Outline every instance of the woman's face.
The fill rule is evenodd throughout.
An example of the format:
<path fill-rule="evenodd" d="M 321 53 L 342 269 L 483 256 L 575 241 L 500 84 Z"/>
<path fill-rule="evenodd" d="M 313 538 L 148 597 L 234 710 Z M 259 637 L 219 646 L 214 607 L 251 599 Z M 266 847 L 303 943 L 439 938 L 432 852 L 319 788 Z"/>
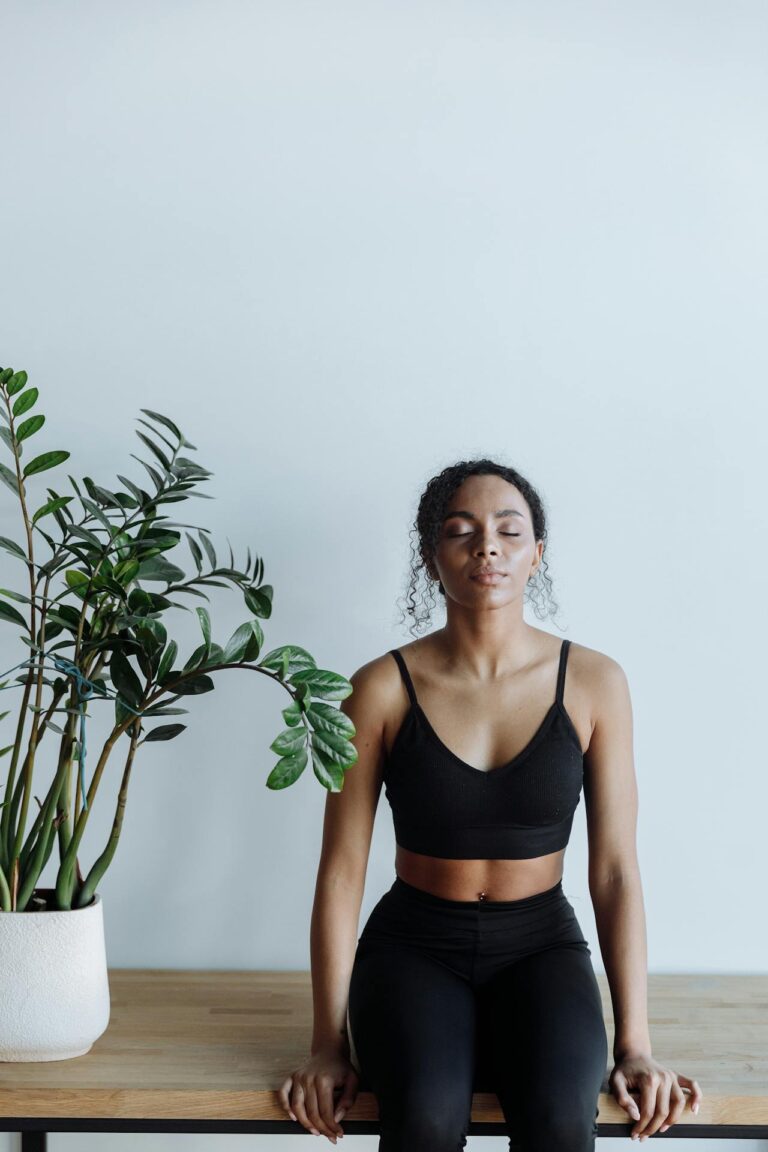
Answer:
<path fill-rule="evenodd" d="M 516 487 L 496 474 L 469 476 L 451 497 L 440 530 L 432 567 L 443 586 L 447 598 L 469 606 L 491 605 L 498 607 L 522 596 L 527 582 L 540 564 L 544 542 L 535 542 L 530 511 L 524 498 Z M 493 568 L 500 574 L 484 580 L 478 577 L 478 569 Z"/>

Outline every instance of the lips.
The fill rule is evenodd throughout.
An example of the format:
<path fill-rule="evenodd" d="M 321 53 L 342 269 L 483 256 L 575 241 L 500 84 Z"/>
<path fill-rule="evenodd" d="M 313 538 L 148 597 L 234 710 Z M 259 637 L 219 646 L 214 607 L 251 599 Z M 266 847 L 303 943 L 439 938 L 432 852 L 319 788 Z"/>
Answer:
<path fill-rule="evenodd" d="M 490 568 L 480 568 L 471 573 L 471 577 L 494 575 L 504 575 L 503 571 Z"/>

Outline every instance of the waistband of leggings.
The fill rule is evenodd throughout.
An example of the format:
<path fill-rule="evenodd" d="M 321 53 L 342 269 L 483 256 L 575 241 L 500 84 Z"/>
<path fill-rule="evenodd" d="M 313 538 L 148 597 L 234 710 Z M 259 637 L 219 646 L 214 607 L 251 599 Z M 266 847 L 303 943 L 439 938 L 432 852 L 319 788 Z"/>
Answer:
<path fill-rule="evenodd" d="M 540 906 L 564 897 L 562 878 L 551 888 L 519 899 L 499 901 L 493 900 L 471 900 L 467 901 L 448 899 L 439 896 L 409 884 L 397 875 L 390 890 L 393 894 L 404 898 L 411 902 L 435 908 L 452 909 L 471 909 L 477 907 L 502 911 L 511 911 Z"/>

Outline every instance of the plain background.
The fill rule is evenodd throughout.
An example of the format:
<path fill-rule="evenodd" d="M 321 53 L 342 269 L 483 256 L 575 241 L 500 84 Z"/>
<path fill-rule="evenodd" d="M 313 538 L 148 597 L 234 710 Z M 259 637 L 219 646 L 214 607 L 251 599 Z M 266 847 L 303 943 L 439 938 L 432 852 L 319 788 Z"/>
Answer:
<path fill-rule="evenodd" d="M 172 506 L 175 518 L 211 528 L 215 546 L 244 564 L 247 545 L 262 557 L 276 596 L 266 644 L 301 643 L 322 666 L 345 674 L 411 636 L 399 620 L 415 506 L 428 478 L 455 460 L 488 454 L 516 467 L 540 489 L 550 515 L 548 558 L 560 615 L 537 625 L 609 654 L 624 666 L 632 690 L 640 812 L 638 834 L 651 972 L 765 973 L 763 833 L 768 795 L 764 749 L 765 587 L 766 270 L 768 266 L 768 7 L 757 0 L 613 3 L 497 2 L 134 2 L 4 3 L 0 12 L 3 77 L 0 362 L 28 370 L 47 423 L 26 451 L 67 448 L 68 463 L 28 484 L 41 505 L 48 484 L 68 492 L 67 471 L 113 487 L 118 472 L 144 482 L 141 407 L 173 417 L 214 475 L 202 489 L 216 498 Z M 285 793 L 264 789 L 287 695 L 253 675 L 218 673 L 215 692 L 192 701 L 181 738 L 140 750 L 118 853 L 102 884 L 110 966 L 308 969 L 310 916 L 325 793 L 309 770 Z M 51 1135 L 51 1149 L 231 1149 L 270 1146 L 270 1137 Z M 250 616 L 238 592 L 215 589 L 166 618 L 185 658 L 200 641 L 194 605 L 208 603 L 218 643 Z M 579 805 L 563 882 L 602 970 L 586 877 L 584 804 Z M 395 875 L 391 817 L 382 792 L 360 925 Z M 113 756 L 81 854 L 91 863 L 107 841 L 121 761 Z M 18 504 L 3 486 L 0 532 L 23 542 Z M 23 566 L 0 552 L 0 585 L 22 589 Z M 93 707 L 88 747 L 96 750 L 108 716 Z M 23 656 L 4 627 L 2 671 Z M 468 1148 L 502 1152 L 506 1139 L 470 1139 Z M 375 1149 L 377 1137 L 345 1137 L 345 1147 Z M 186 545 L 171 556 L 194 572 Z"/>

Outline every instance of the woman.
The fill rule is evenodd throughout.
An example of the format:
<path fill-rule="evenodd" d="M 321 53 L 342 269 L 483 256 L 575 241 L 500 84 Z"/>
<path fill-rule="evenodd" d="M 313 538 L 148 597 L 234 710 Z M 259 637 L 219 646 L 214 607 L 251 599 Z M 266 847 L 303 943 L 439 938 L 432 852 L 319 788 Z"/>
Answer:
<path fill-rule="evenodd" d="M 543 502 L 518 472 L 489 459 L 457 463 L 430 481 L 420 501 L 416 524 L 421 564 L 446 600 L 446 626 L 365 665 L 350 678 L 355 691 L 342 705 L 356 727 L 357 760 L 339 793 L 328 795 L 311 928 L 314 1029 L 310 1057 L 282 1084 L 278 1097 L 291 1118 L 335 1143 L 362 1078 L 378 1098 L 381 1152 L 450 1152 L 465 1145 L 474 1086 L 482 1079 L 498 1096 L 512 1144 L 554 1152 L 594 1152 L 599 1093 L 606 1077 L 607 1037 L 590 950 L 562 886 L 563 859 L 583 785 L 589 840 L 589 886 L 612 999 L 615 1030 L 609 1088 L 633 1120 L 632 1139 L 668 1129 L 683 1114 L 686 1088 L 694 1112 L 702 1095 L 697 1083 L 664 1067 L 653 1058 L 647 1020 L 645 920 L 636 849 L 637 789 L 633 762 L 631 704 L 624 672 L 612 658 L 530 626 L 523 619 L 523 595 L 538 588 L 547 537 Z M 382 784 L 392 809 L 397 843 L 394 883 L 375 906 L 356 942 L 373 823 Z M 409 610 L 418 629 L 412 580 Z"/>

